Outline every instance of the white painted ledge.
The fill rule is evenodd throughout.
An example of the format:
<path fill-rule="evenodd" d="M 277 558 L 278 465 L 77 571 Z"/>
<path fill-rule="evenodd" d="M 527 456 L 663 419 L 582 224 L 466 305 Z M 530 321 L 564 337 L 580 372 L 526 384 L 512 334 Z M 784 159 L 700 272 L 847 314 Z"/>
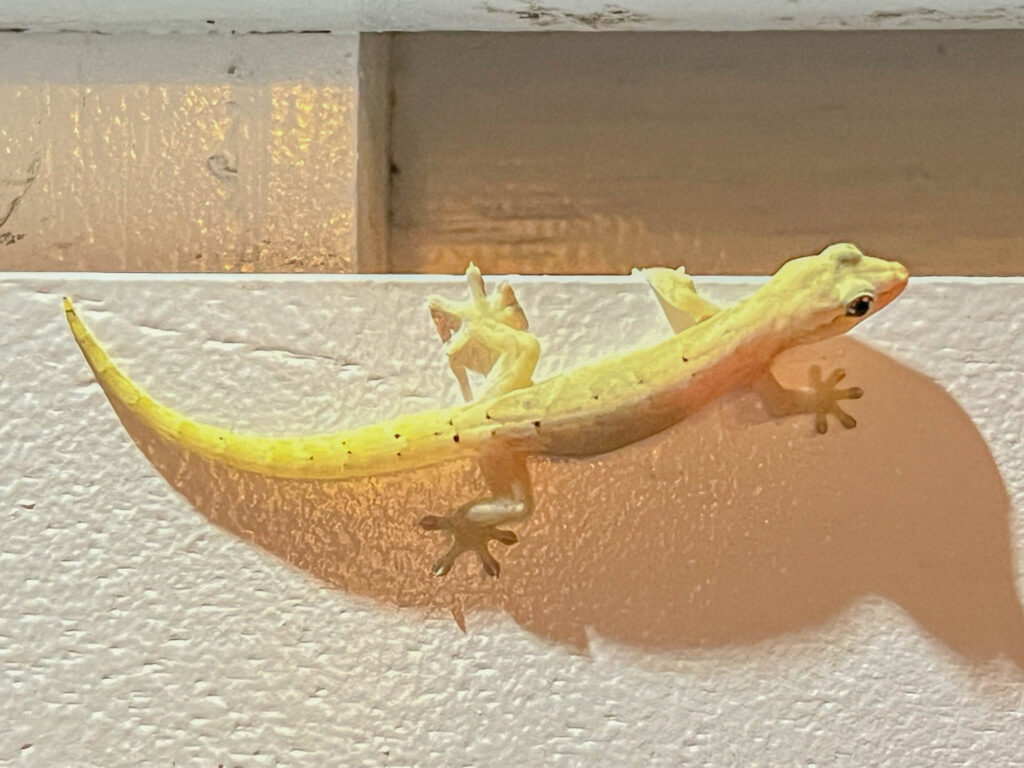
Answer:
<path fill-rule="evenodd" d="M 456 400 L 422 298 L 431 291 L 461 293 L 456 278 L 134 276 L 10 274 L 0 276 L 0 446 L 0 604 L 0 762 L 40 766 L 239 765 L 591 765 L 646 766 L 771 764 L 892 765 L 1012 764 L 1024 751 L 1021 721 L 1024 668 L 997 659 L 1011 653 L 1024 666 L 1024 629 L 1019 598 L 1024 486 L 1021 415 L 1024 411 L 1024 280 L 916 279 L 902 298 L 856 333 L 871 348 L 849 341 L 807 349 L 781 363 L 782 375 L 799 381 L 808 363 L 843 364 L 868 394 L 850 406 L 861 426 L 817 437 L 806 419 L 767 422 L 751 399 L 733 396 L 652 441 L 594 461 L 535 465 L 540 506 L 495 584 L 466 564 L 439 582 L 426 572 L 441 543 L 414 528 L 418 515 L 441 512 L 481 490 L 468 466 L 354 485 L 285 483 L 244 476 L 171 453 L 136 432 L 167 477 L 133 444 L 90 374 L 64 324 L 58 298 L 68 293 L 113 356 L 159 398 L 202 419 L 257 430 L 323 430 Z M 542 375 L 668 332 L 644 286 L 625 279 L 516 279 L 515 285 L 543 346 Z M 736 299 L 757 281 L 705 278 L 699 284 L 716 300 Z M 446 613 L 465 610 L 466 635 Z"/>
<path fill-rule="evenodd" d="M 1024 10 L 1018 5 L 987 3 L 971 0 L 934 0 L 924 3 L 911 0 L 763 0 L 706 0 L 684 3 L 673 0 L 623 0 L 609 3 L 598 0 L 394 0 L 284 0 L 280 2 L 269 0 L 184 0 L 170 4 L 155 1 L 131 2 L 60 0 L 8 0 L 0 11 L 0 26 L 34 31 L 173 32 L 219 33 L 289 31 L 370 31 L 476 30 L 491 31 L 566 30 L 652 30 L 859 29 L 959 29 L 1020 28 L 1024 22 Z"/>

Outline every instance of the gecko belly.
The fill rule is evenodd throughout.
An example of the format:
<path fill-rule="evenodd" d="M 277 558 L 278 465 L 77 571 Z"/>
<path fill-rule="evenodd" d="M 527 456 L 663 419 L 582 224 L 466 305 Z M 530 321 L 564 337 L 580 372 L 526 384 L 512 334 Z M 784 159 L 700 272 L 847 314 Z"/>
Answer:
<path fill-rule="evenodd" d="M 690 410 L 677 403 L 671 408 L 653 398 L 646 398 L 629 407 L 607 412 L 599 412 L 567 418 L 541 421 L 535 436 L 537 452 L 556 457 L 577 458 L 601 455 L 650 437 L 674 425 L 687 416 Z"/>

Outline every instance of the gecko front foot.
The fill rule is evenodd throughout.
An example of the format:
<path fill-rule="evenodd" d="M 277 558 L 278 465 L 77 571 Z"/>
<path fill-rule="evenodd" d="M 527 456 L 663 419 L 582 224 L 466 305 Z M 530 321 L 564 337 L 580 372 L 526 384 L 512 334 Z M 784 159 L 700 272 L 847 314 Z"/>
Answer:
<path fill-rule="evenodd" d="M 863 396 L 863 390 L 859 387 L 854 387 L 843 389 L 836 389 L 836 385 L 845 378 L 845 371 L 841 369 L 836 369 L 823 381 L 821 368 L 816 365 L 811 367 L 809 372 L 811 388 L 811 404 L 815 417 L 816 431 L 821 434 L 826 433 L 828 428 L 827 417 L 830 414 L 836 417 L 844 428 L 851 429 L 855 427 L 857 423 L 854 417 L 842 409 L 838 404 L 839 400 L 858 399 Z"/>
<path fill-rule="evenodd" d="M 452 543 L 448 551 L 434 563 L 432 570 L 435 575 L 444 576 L 449 572 L 459 556 L 466 552 L 474 552 L 480 560 L 484 570 L 489 576 L 498 577 L 500 570 L 500 565 L 490 552 L 488 546 L 490 541 L 494 540 L 507 546 L 517 543 L 518 539 L 513 531 L 499 529 L 497 525 L 473 518 L 472 513 L 483 507 L 508 504 L 503 500 L 487 500 L 482 502 L 475 502 L 465 506 L 452 515 L 446 516 L 425 516 L 419 521 L 419 525 L 426 530 L 444 531 L 451 535 Z"/>
<path fill-rule="evenodd" d="M 835 416 L 843 427 L 850 429 L 856 426 L 856 420 L 838 405 L 839 401 L 861 398 L 864 392 L 859 386 L 837 390 L 836 386 L 845 376 L 844 369 L 836 369 L 824 380 L 819 366 L 812 366 L 809 371 L 810 388 L 798 389 L 788 389 L 782 386 L 768 370 L 754 380 L 753 387 L 761 397 L 764 407 L 771 416 L 780 417 L 806 413 L 815 415 L 816 432 L 823 434 L 827 432 L 829 415 Z"/>

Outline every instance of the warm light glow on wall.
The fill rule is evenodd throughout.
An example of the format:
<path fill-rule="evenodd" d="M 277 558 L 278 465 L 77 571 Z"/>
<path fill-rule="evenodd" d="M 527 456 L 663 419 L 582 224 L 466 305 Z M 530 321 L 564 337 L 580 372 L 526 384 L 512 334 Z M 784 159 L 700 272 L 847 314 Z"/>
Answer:
<path fill-rule="evenodd" d="M 13 204 L 13 210 L 0 227 L 0 269 L 46 269 L 150 271 L 353 271 L 354 265 L 356 123 L 354 67 L 332 68 L 330 76 L 313 77 L 280 51 L 285 44 L 248 40 L 223 54 L 224 62 L 211 61 L 213 44 L 193 39 L 152 53 L 153 58 L 195 55 L 195 63 L 167 62 L 164 72 L 133 72 L 124 50 L 112 50 L 100 68 L 126 67 L 112 75 L 73 74 L 96 41 L 82 38 L 60 50 L 65 70 L 44 79 L 7 68 L 0 89 L 0 220 Z M 311 43 L 322 50 L 321 60 L 348 43 L 336 39 Z"/>

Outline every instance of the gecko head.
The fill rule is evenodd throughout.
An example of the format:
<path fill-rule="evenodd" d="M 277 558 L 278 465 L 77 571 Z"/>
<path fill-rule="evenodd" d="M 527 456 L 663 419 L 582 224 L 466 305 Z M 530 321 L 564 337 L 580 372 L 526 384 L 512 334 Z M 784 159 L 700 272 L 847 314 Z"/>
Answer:
<path fill-rule="evenodd" d="M 793 343 L 808 343 L 844 333 L 885 306 L 903 291 L 908 281 L 908 270 L 897 262 L 865 255 L 853 244 L 839 243 L 827 247 L 820 254 L 794 259 L 784 264 L 772 279 L 784 293 L 779 299 L 796 334 Z"/>

